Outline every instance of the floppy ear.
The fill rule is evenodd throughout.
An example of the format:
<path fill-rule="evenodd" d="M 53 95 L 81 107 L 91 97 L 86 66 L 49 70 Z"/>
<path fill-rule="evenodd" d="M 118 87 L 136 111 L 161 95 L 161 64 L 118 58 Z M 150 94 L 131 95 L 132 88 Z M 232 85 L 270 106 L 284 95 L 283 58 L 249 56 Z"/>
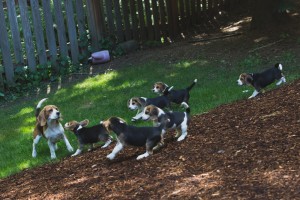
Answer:
<path fill-rule="evenodd" d="M 251 75 L 247 75 L 245 79 L 247 84 L 251 84 L 253 81 L 253 77 Z"/>
<path fill-rule="evenodd" d="M 45 109 L 43 109 L 39 114 L 37 119 L 39 124 L 41 125 L 39 126 L 45 126 L 47 122 L 46 117 Z"/>
<path fill-rule="evenodd" d="M 138 103 L 139 103 L 141 107 L 145 107 L 146 102 L 145 101 L 143 98 L 136 98 Z"/>
<path fill-rule="evenodd" d="M 78 123 L 82 126 L 83 127 L 84 127 L 88 125 L 89 124 L 89 120 L 87 119 L 84 120 Z"/>

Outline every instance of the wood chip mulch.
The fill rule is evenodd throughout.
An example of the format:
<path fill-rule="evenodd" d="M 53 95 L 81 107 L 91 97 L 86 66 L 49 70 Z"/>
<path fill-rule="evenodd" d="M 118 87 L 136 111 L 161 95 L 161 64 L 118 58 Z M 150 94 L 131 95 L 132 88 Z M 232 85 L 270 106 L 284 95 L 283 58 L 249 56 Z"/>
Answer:
<path fill-rule="evenodd" d="M 0 180 L 0 199 L 300 199 L 300 80 L 265 93 L 251 100 L 246 99 L 230 104 L 220 106 L 210 112 L 193 116 L 191 122 L 187 139 L 181 142 L 177 142 L 173 132 L 168 133 L 165 147 L 157 151 L 150 157 L 137 161 L 136 157 L 146 150 L 143 148 L 126 147 L 113 161 L 106 160 L 106 155 L 110 153 L 115 144 L 106 149 L 98 148 L 91 152 L 85 152 L 77 157 L 68 157 L 59 162 L 24 171 L 18 174 Z"/>

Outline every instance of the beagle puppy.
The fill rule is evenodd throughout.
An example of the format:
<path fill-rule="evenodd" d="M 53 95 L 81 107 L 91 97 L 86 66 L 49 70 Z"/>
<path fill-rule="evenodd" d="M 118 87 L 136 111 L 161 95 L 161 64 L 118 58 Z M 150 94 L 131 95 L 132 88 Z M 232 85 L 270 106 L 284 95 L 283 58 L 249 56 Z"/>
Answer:
<path fill-rule="evenodd" d="M 138 97 L 134 97 L 128 100 L 127 105 L 130 110 L 137 110 L 137 114 L 130 120 L 132 121 L 136 121 L 140 119 L 142 114 L 142 112 L 145 106 L 150 105 L 154 105 L 162 109 L 168 107 L 170 107 L 170 101 L 167 96 L 160 96 L 158 97 L 152 98 Z"/>
<path fill-rule="evenodd" d="M 163 139 L 161 134 L 164 127 L 166 123 L 162 122 L 159 127 L 139 127 L 128 125 L 123 119 L 116 117 L 112 117 L 105 121 L 100 122 L 103 126 L 107 128 L 108 131 L 112 131 L 116 134 L 117 138 L 117 143 L 113 150 L 107 157 L 110 160 L 114 159 L 118 152 L 120 152 L 126 145 L 137 146 L 146 146 L 146 152 L 138 156 L 137 160 L 147 157 L 153 154 L 153 150 L 156 145 Z"/>
<path fill-rule="evenodd" d="M 142 117 L 140 117 L 144 120 L 151 120 L 153 121 L 155 126 L 159 126 L 162 122 L 162 120 L 165 121 L 166 116 L 169 120 L 166 125 L 166 129 L 176 129 L 180 128 L 181 130 L 181 135 L 178 131 L 175 137 L 177 138 L 178 137 L 177 141 L 181 141 L 184 140 L 187 135 L 188 124 L 190 120 L 190 109 L 187 103 L 183 102 L 182 105 L 187 110 L 184 112 L 165 112 L 161 109 L 155 106 L 151 105 L 145 107 L 142 113 Z M 166 131 L 164 128 L 163 133 L 163 137 Z"/>
<path fill-rule="evenodd" d="M 78 148 L 74 154 L 71 156 L 75 156 L 78 155 L 82 152 L 84 145 L 89 144 L 91 145 L 90 151 L 91 150 L 93 149 L 94 142 L 95 143 L 102 141 L 106 143 L 100 148 L 106 148 L 112 142 L 110 138 L 109 133 L 105 127 L 101 124 L 96 125 L 91 127 L 86 127 L 89 123 L 89 119 L 85 119 L 84 121 L 78 122 L 74 120 L 66 123 L 64 126 L 65 129 L 73 132 L 77 138 L 78 142 Z"/>
<path fill-rule="evenodd" d="M 32 157 L 36 157 L 37 155 L 36 146 L 41 138 L 41 137 L 45 137 L 47 140 L 50 151 L 51 157 L 51 159 L 55 159 L 56 157 L 55 151 L 57 150 L 57 145 L 56 143 L 61 140 L 64 140 L 65 143 L 69 152 L 73 152 L 73 149 L 64 133 L 64 129 L 60 122 L 59 121 L 61 117 L 61 115 L 59 109 L 54 105 L 46 105 L 41 111 L 41 107 L 43 103 L 48 99 L 46 98 L 45 98 L 40 101 L 39 102 L 36 108 L 35 117 L 36 115 L 36 125 L 33 132 L 33 144 Z"/>
<path fill-rule="evenodd" d="M 248 74 L 246 73 L 242 73 L 237 81 L 237 84 L 241 86 L 244 85 L 249 85 L 254 87 L 255 89 L 253 93 L 249 98 L 249 99 L 254 97 L 260 93 L 262 89 L 266 87 L 272 83 L 276 80 L 280 80 L 275 85 L 279 85 L 284 82 L 285 84 L 286 80 L 285 77 L 282 72 L 283 68 L 282 64 L 278 63 L 276 63 L 273 67 L 266 70 L 260 73 L 252 73 Z"/>
<path fill-rule="evenodd" d="M 166 84 L 162 82 L 156 82 L 153 87 L 152 91 L 155 93 L 162 95 L 168 96 L 169 100 L 174 103 L 179 104 L 183 103 L 181 102 L 185 102 L 188 103 L 189 102 L 190 94 L 189 95 L 190 90 L 194 87 L 197 82 L 197 79 L 195 79 L 191 85 L 184 89 L 177 90 L 173 90 L 173 87 L 174 86 L 170 87 Z"/>

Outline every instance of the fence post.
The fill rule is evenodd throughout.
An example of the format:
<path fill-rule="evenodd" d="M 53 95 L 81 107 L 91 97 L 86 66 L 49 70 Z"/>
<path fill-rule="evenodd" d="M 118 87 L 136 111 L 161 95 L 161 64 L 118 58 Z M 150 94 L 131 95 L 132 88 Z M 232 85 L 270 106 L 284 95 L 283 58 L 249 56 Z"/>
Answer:
<path fill-rule="evenodd" d="M 70 45 L 72 60 L 73 63 L 78 63 L 79 54 L 77 37 L 76 30 L 76 28 L 74 18 L 74 12 L 72 0 L 65 0 L 65 5 L 67 21 L 68 33 L 69 37 Z"/>
<path fill-rule="evenodd" d="M 15 6 L 15 2 L 13 1 L 8 0 L 6 1 L 7 5 L 9 18 L 11 31 L 12 33 L 12 37 L 14 50 L 16 63 L 19 65 L 25 64 L 24 63 L 24 59 L 22 54 L 22 50 L 20 36 L 20 32 L 18 28 L 17 16 L 16 13 Z"/>
<path fill-rule="evenodd" d="M 1 32 L 0 37 L 0 47 L 2 51 L 3 63 L 4 65 L 6 78 L 7 82 L 9 85 L 14 84 L 14 74 L 13 65 L 11 57 L 9 44 L 8 35 L 6 27 L 4 12 L 3 7 L 3 3 L 1 0 L 0 5 L 0 28 Z M 2 77 L 2 72 L 1 75 Z"/>
<path fill-rule="evenodd" d="M 46 27 L 46 32 L 47 44 L 49 49 L 50 55 L 50 59 L 54 65 L 57 71 L 58 69 L 58 65 L 54 64 L 56 62 L 57 58 L 57 48 L 55 36 L 53 25 L 54 24 L 53 22 L 52 13 L 48 11 L 52 10 L 51 9 L 50 4 L 50 0 L 43 0 L 42 2 L 44 18 Z"/>
<path fill-rule="evenodd" d="M 36 40 L 37 52 L 37 53 L 39 57 L 39 63 L 42 64 L 46 64 L 47 62 L 46 52 L 45 47 L 44 36 L 42 26 L 41 18 L 39 9 L 39 5 L 38 1 L 34 0 L 30 0 L 32 16 L 33 20 L 34 30 Z"/>
<path fill-rule="evenodd" d="M 18 0 L 19 4 L 21 16 L 22 25 L 23 29 L 24 38 L 26 49 L 26 53 L 28 62 L 28 66 L 31 71 L 35 71 L 36 69 L 35 51 L 34 46 L 32 39 L 32 34 L 29 19 L 27 11 L 27 1 L 25 0 Z"/>

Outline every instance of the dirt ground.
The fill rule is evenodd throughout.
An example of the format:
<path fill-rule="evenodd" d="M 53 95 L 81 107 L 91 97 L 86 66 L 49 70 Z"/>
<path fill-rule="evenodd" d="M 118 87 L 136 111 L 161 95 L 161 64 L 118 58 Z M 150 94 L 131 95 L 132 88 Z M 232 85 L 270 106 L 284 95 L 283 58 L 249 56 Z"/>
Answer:
<path fill-rule="evenodd" d="M 18 174 L 0 180 L 0 199 L 300 199 L 300 109 L 300 79 L 263 94 L 251 100 L 245 99 L 226 105 L 222 105 L 207 113 L 193 116 L 189 127 L 187 139 L 182 142 L 177 142 L 174 138 L 174 133 L 168 132 L 166 140 L 166 146 L 149 157 L 138 162 L 135 158 L 146 150 L 142 148 L 127 147 L 119 154 L 114 161 L 110 161 L 104 157 L 112 151 L 114 144 L 106 149 L 98 148 L 91 152 L 86 152 L 77 157 L 68 157 L 57 163 L 47 164 L 41 167 L 25 170 Z M 269 35 L 262 43 L 256 44 L 254 39 L 266 37 L 263 33 L 254 32 L 250 33 L 245 32 L 241 35 L 220 40 L 208 41 L 198 43 L 180 42 L 165 47 L 137 52 L 111 62 L 109 68 L 115 68 L 125 62 L 133 65 L 137 63 L 158 59 L 167 63 L 173 63 L 180 58 L 192 59 L 204 53 L 211 60 L 223 59 L 226 61 L 247 55 L 251 51 L 259 51 L 260 55 L 273 58 L 287 50 L 294 50 L 299 53 L 299 47 L 292 36 L 300 34 L 299 30 L 292 27 L 290 36 L 281 41 L 283 37 L 279 34 Z M 247 23 L 243 29 L 247 31 Z"/>

